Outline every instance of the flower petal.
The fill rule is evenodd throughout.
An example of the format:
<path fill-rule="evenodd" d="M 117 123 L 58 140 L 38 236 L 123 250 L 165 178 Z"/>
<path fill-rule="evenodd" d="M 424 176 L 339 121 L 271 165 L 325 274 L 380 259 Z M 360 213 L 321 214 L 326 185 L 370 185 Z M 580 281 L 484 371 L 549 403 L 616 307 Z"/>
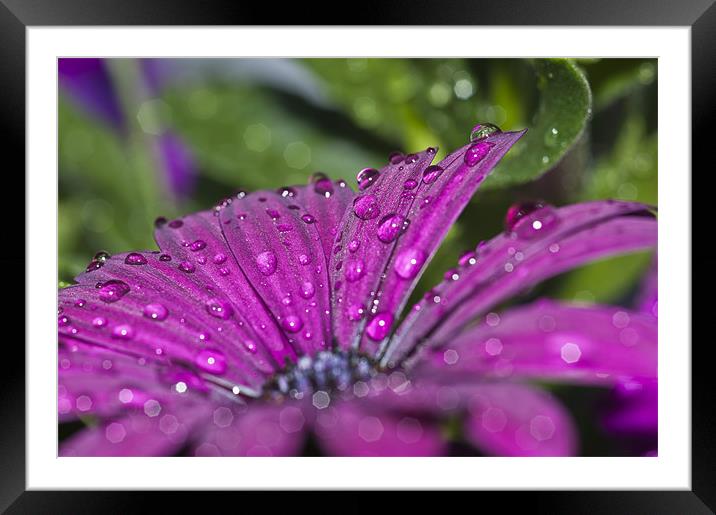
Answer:
<path fill-rule="evenodd" d="M 610 409 L 603 420 L 606 429 L 614 434 L 629 435 L 653 436 L 655 441 L 658 427 L 658 384 L 656 379 L 650 380 L 626 381 L 618 385 L 612 393 L 610 400 Z"/>
<path fill-rule="evenodd" d="M 483 384 L 476 388 L 468 404 L 469 415 L 465 427 L 466 439 L 488 454 L 499 456 L 571 456 L 575 454 L 577 445 L 577 438 L 574 426 L 570 417 L 557 401 L 548 393 L 524 385 L 505 383 L 501 384 Z"/>
<path fill-rule="evenodd" d="M 197 456 L 294 456 L 300 454 L 305 438 L 305 431 L 309 424 L 300 405 L 291 403 L 279 406 L 256 403 L 245 405 L 232 403 L 215 406 L 202 435 L 193 445 L 193 454 Z"/>
<path fill-rule="evenodd" d="M 373 184 L 369 185 L 355 201 L 354 208 L 346 213 L 341 225 L 341 239 L 332 255 L 330 268 L 334 290 L 333 302 L 335 338 L 343 348 L 358 347 L 372 355 L 392 331 L 392 324 L 426 265 L 449 229 L 480 183 L 523 132 L 496 134 L 476 144 L 483 150 L 475 155 L 472 143 L 454 152 L 435 167 L 428 168 L 435 154 L 434 148 L 409 156 L 402 161 L 383 168 Z"/>
<path fill-rule="evenodd" d="M 445 454 L 446 447 L 436 423 L 428 419 L 423 419 L 414 415 L 381 409 L 380 403 L 375 402 L 363 403 L 348 401 L 339 402 L 316 414 L 315 429 L 319 444 L 327 454 L 335 456 L 380 456 L 389 457 L 412 456 L 436 456 Z"/>
<path fill-rule="evenodd" d="M 329 301 L 330 288 L 326 271 L 327 261 L 324 251 L 324 242 L 333 238 L 331 224 L 337 217 L 336 212 L 345 208 L 344 193 L 334 196 L 335 189 L 343 189 L 324 178 L 308 188 L 283 188 L 291 194 L 283 196 L 281 192 L 255 192 L 237 200 L 220 210 L 221 226 L 232 252 L 244 273 L 275 317 L 289 342 L 298 353 L 309 354 L 332 346 Z M 316 214 L 303 210 L 302 205 L 315 209 Z M 327 205 L 320 207 L 319 200 Z"/>
<path fill-rule="evenodd" d="M 516 308 L 499 315 L 494 312 L 480 323 L 466 330 L 441 349 L 429 351 L 430 358 L 415 365 L 426 373 L 434 372 L 453 376 L 465 374 L 481 377 L 528 377 L 550 380 L 591 383 L 611 383 L 628 379 L 655 378 L 657 374 L 657 323 L 653 317 L 639 312 L 630 312 L 618 307 L 578 307 L 542 300 L 525 307 Z"/>
<path fill-rule="evenodd" d="M 429 340 L 431 345 L 440 345 L 451 340 L 470 320 L 482 314 L 492 306 L 514 294 L 529 287 L 542 280 L 590 261 L 616 254 L 653 248 L 657 240 L 657 221 L 643 204 L 608 201 L 600 201 L 574 205 L 556 209 L 550 213 L 550 224 L 545 223 L 545 230 L 528 237 L 522 237 L 513 232 L 499 235 L 478 249 L 477 264 L 463 266 L 456 275 L 457 280 L 450 279 L 432 289 L 408 316 L 395 335 L 382 359 L 383 364 L 396 364 L 405 358 L 420 342 Z"/>
<path fill-rule="evenodd" d="M 207 415 L 209 403 L 186 403 L 163 408 L 157 416 L 148 416 L 144 413 L 132 413 L 120 418 L 101 421 L 96 426 L 82 430 L 65 441 L 60 446 L 59 455 L 64 457 L 71 456 L 163 456 L 172 455 L 184 446 L 192 433 L 204 420 Z"/>
<path fill-rule="evenodd" d="M 640 310 L 649 313 L 655 317 L 658 317 L 658 260 L 656 256 L 655 257 L 652 264 L 642 285 L 642 287 L 638 297 L 638 305 Z"/>

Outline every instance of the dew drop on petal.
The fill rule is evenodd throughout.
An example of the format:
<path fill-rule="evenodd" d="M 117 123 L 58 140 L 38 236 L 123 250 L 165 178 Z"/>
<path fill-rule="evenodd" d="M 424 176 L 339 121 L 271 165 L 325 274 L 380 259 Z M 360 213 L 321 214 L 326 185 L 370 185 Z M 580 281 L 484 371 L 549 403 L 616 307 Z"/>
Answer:
<path fill-rule="evenodd" d="M 411 279 L 415 277 L 425 262 L 426 256 L 425 252 L 419 249 L 407 248 L 397 254 L 394 264 L 394 269 L 398 276 L 405 279 Z"/>
<path fill-rule="evenodd" d="M 377 232 L 378 238 L 381 242 L 388 243 L 394 241 L 401 233 L 405 231 L 409 223 L 407 219 L 401 215 L 397 214 L 388 214 L 380 221 Z"/>
<path fill-rule="evenodd" d="M 471 167 L 476 165 L 484 159 L 487 155 L 494 144 L 489 142 L 483 141 L 479 141 L 469 147 L 464 156 L 464 163 Z"/>
<path fill-rule="evenodd" d="M 196 366 L 207 372 L 214 374 L 223 374 L 227 368 L 225 355 L 217 350 L 206 349 L 201 351 L 196 355 L 195 362 Z"/>
<path fill-rule="evenodd" d="M 431 165 L 425 169 L 422 175 L 422 179 L 423 183 L 427 184 L 431 184 L 435 182 L 445 170 L 441 166 L 437 165 Z"/>
<path fill-rule="evenodd" d="M 345 271 L 345 276 L 347 281 L 352 283 L 357 281 L 361 279 L 365 274 L 366 270 L 364 261 L 359 258 L 354 259 L 350 259 L 346 264 Z"/>
<path fill-rule="evenodd" d="M 171 256 L 167 254 L 162 254 L 159 256 L 159 260 L 163 262 L 167 262 L 172 260 Z"/>
<path fill-rule="evenodd" d="M 360 304 L 354 304 L 349 306 L 347 310 L 347 315 L 349 320 L 354 321 L 358 321 L 362 319 L 365 314 L 365 307 Z"/>
<path fill-rule="evenodd" d="M 223 263 L 227 260 L 227 256 L 225 254 L 221 253 L 217 253 L 213 258 L 213 263 L 218 265 Z"/>
<path fill-rule="evenodd" d="M 178 265 L 178 269 L 183 272 L 187 273 L 191 273 L 195 272 L 196 268 L 194 264 L 188 261 L 183 261 Z"/>
<path fill-rule="evenodd" d="M 375 341 L 382 341 L 390 332 L 393 321 L 393 315 L 388 312 L 383 312 L 375 315 L 367 325 L 365 331 L 369 338 Z"/>
<path fill-rule="evenodd" d="M 205 241 L 200 239 L 198 239 L 191 243 L 189 247 L 191 251 L 196 252 L 204 249 L 207 245 Z"/>
<path fill-rule="evenodd" d="M 301 216 L 302 221 L 308 224 L 312 224 L 315 223 L 315 217 L 312 215 L 307 213 Z"/>
<path fill-rule="evenodd" d="M 118 339 L 128 340 L 134 338 L 134 331 L 132 327 L 127 324 L 121 324 L 116 326 L 112 330 L 112 337 Z"/>
<path fill-rule="evenodd" d="M 312 282 L 307 281 L 302 283 L 300 291 L 300 295 L 305 299 L 309 299 L 313 297 L 315 293 L 315 288 Z"/>
<path fill-rule="evenodd" d="M 379 204 L 375 195 L 367 194 L 356 198 L 353 203 L 353 210 L 355 215 L 362 220 L 369 220 L 377 217 L 380 212 Z"/>
<path fill-rule="evenodd" d="M 145 317 L 153 320 L 162 321 L 166 319 L 169 313 L 167 308 L 163 305 L 159 303 L 152 303 L 145 306 L 143 310 L 143 314 Z"/>
<path fill-rule="evenodd" d="M 391 153 L 388 158 L 390 163 L 394 165 L 401 163 L 405 158 L 404 154 L 400 152 L 396 151 Z"/>
<path fill-rule="evenodd" d="M 230 303 L 219 299 L 213 298 L 208 300 L 205 304 L 205 308 L 208 314 L 212 316 L 220 319 L 225 320 L 229 319 L 233 314 L 233 309 Z"/>
<path fill-rule="evenodd" d="M 473 127 L 470 136 L 470 141 L 473 142 L 477 141 L 482 140 L 492 135 L 502 132 L 500 128 L 496 125 L 489 123 L 480 123 Z"/>
<path fill-rule="evenodd" d="M 260 271 L 263 275 L 268 276 L 272 275 L 276 271 L 277 265 L 277 259 L 275 254 L 271 251 L 266 251 L 261 253 L 257 256 L 256 261 L 258 267 Z"/>
<path fill-rule="evenodd" d="M 358 184 L 359 190 L 363 191 L 372 185 L 376 181 L 379 176 L 379 171 L 373 168 L 364 168 L 357 174 L 356 179 Z"/>
<path fill-rule="evenodd" d="M 128 284 L 120 280 L 110 280 L 101 284 L 99 288 L 99 297 L 103 302 L 110 303 L 116 302 L 126 295 L 131 290 Z"/>
<path fill-rule="evenodd" d="M 126 256 L 125 260 L 125 264 L 132 265 L 143 265 L 147 263 L 146 257 L 139 253 L 131 253 Z"/>
<path fill-rule="evenodd" d="M 552 206 L 538 202 L 526 202 L 511 206 L 508 210 L 505 220 L 505 225 L 506 231 L 521 239 L 532 239 L 548 232 L 558 224 L 559 220 L 556 211 Z"/>
<path fill-rule="evenodd" d="M 288 315 L 282 320 L 281 324 L 284 330 L 290 333 L 296 333 L 300 331 L 303 326 L 303 322 L 298 316 L 292 315 Z"/>

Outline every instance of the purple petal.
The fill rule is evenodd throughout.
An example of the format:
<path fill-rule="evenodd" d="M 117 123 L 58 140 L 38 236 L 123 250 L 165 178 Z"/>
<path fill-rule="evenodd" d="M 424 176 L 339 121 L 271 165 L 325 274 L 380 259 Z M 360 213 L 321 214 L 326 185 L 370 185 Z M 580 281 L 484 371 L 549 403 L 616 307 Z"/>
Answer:
<path fill-rule="evenodd" d="M 522 385 L 506 383 L 502 384 L 486 384 L 478 386 L 468 405 L 469 416 L 466 423 L 465 433 L 468 440 L 488 454 L 500 456 L 571 456 L 575 454 L 577 445 L 576 432 L 570 417 L 557 401 L 548 393 Z"/>
<path fill-rule="evenodd" d="M 336 187 L 326 178 L 323 186 L 293 187 L 277 192 L 256 192 L 234 201 L 220 211 L 221 226 L 233 254 L 248 279 L 271 311 L 292 347 L 299 353 L 311 354 L 331 346 L 331 327 L 329 297 L 330 289 L 326 268 L 327 262 L 324 247 L 334 230 L 331 224 L 345 208 L 346 193 L 334 194 Z"/>
<path fill-rule="evenodd" d="M 120 105 L 104 59 L 76 58 L 60 58 L 58 62 L 58 73 L 60 85 L 80 104 L 91 113 L 118 130 L 124 130 L 124 121 Z"/>
<path fill-rule="evenodd" d="M 656 435 L 658 427 L 658 386 L 656 378 L 651 380 L 624 381 L 615 388 L 610 401 L 610 411 L 604 418 L 604 424 L 607 430 L 613 433 L 621 435 Z"/>
<path fill-rule="evenodd" d="M 371 409 L 371 403 L 339 402 L 316 414 L 315 429 L 319 444 L 326 453 L 335 456 L 381 456 L 385 457 L 414 456 L 439 456 L 445 453 L 446 447 L 436 422 L 406 413 L 387 412 L 378 406 L 372 406 L 379 409 Z"/>
<path fill-rule="evenodd" d="M 214 407 L 208 418 L 203 435 L 193 444 L 193 454 L 197 456 L 294 456 L 300 454 L 305 438 L 305 431 L 309 424 L 300 405 L 292 403 L 281 405 L 264 405 L 257 403 L 243 406 L 233 403 Z"/>
<path fill-rule="evenodd" d="M 155 147 L 157 156 L 162 165 L 170 190 L 177 196 L 181 197 L 189 195 L 193 190 L 194 184 L 196 180 L 196 168 L 194 159 L 189 149 L 183 141 L 176 134 L 166 131 L 155 139 Z"/>
<path fill-rule="evenodd" d="M 121 418 L 104 420 L 93 427 L 84 429 L 61 444 L 59 454 L 64 457 L 73 456 L 161 456 L 172 455 L 184 446 L 196 427 L 203 423 L 208 413 L 209 403 L 196 403 L 166 406 L 155 416 L 150 416 L 140 412 L 130 413 Z"/>
<path fill-rule="evenodd" d="M 527 377 L 551 380 L 592 383 L 611 383 L 630 379 L 655 378 L 657 374 L 657 325 L 654 317 L 638 312 L 632 312 L 616 307 L 581 307 L 565 305 L 543 300 L 524 307 L 515 308 L 499 315 L 493 312 L 485 320 L 463 332 L 443 348 L 430 352 L 428 360 L 420 361 L 417 367 L 427 373 L 448 374 L 455 377 L 464 374 L 475 377 Z"/>
<path fill-rule="evenodd" d="M 551 211 L 543 231 L 524 238 L 513 232 L 502 234 L 478 248 L 476 264 L 463 266 L 449 279 L 436 287 L 413 309 L 399 329 L 383 358 L 383 363 L 397 363 L 412 351 L 419 342 L 429 339 L 432 345 L 440 345 L 450 340 L 472 319 L 484 313 L 493 305 L 547 278 L 593 260 L 621 253 L 649 249 L 657 244 L 657 222 L 642 204 L 611 201 L 603 201 L 572 205 Z"/>
<path fill-rule="evenodd" d="M 428 168 L 435 154 L 434 149 L 415 154 L 382 169 L 379 176 L 366 187 L 355 201 L 354 209 L 347 212 L 341 224 L 341 237 L 331 258 L 332 283 L 335 289 L 333 300 L 335 338 L 342 347 L 360 346 L 367 353 L 375 353 L 379 345 L 393 330 L 392 324 L 425 267 L 452 224 L 467 203 L 478 186 L 509 148 L 524 132 L 497 134 L 476 144 L 467 145 L 447 157 L 436 167 Z M 476 157 L 471 149 L 476 145 L 482 145 L 485 151 Z M 360 341 L 363 326 L 366 333 Z"/>
<path fill-rule="evenodd" d="M 655 317 L 658 317 L 658 259 L 655 257 L 651 266 L 643 283 L 642 288 L 639 294 L 638 305 L 640 310 L 649 313 Z"/>

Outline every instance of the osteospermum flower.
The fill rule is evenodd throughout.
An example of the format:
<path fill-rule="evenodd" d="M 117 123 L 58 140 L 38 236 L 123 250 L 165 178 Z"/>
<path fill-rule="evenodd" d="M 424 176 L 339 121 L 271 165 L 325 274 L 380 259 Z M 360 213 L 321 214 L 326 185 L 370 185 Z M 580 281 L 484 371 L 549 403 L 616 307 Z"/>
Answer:
<path fill-rule="evenodd" d="M 438 455 L 446 452 L 445 423 L 460 427 L 465 439 L 489 455 L 571 455 L 577 451 L 576 433 L 568 414 L 550 393 L 529 384 L 534 379 L 605 386 L 656 378 L 656 320 L 650 315 L 609 306 L 577 306 L 546 300 L 500 312 L 494 307 L 542 280 L 598 258 L 655 247 L 658 223 L 646 205 L 605 200 L 557 208 L 539 203 L 517 205 L 508 212 L 505 232 L 460 257 L 459 263 L 399 321 L 407 299 L 438 246 L 481 182 L 524 132 L 504 132 L 485 124 L 474 130 L 472 141 L 433 166 L 434 148 L 410 155 L 393 154 L 383 170 L 365 169 L 358 174 L 358 192 L 319 173 L 309 185 L 238 194 L 213 209 L 174 220 L 157 219 L 156 238 L 160 251 L 96 256 L 74 286 L 59 291 L 59 416 L 62 421 L 83 417 L 90 425 L 61 444 L 61 455 L 289 455 L 301 452 L 309 431 L 326 455 Z"/>

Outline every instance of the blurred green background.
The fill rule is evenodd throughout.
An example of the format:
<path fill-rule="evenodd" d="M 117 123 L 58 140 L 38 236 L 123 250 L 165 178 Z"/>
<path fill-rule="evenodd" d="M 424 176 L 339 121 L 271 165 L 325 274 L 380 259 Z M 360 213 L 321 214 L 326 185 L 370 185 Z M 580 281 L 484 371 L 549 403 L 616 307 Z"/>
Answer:
<path fill-rule="evenodd" d="M 424 275 L 415 295 L 438 283 L 464 250 L 502 231 L 505 210 L 514 202 L 538 199 L 558 205 L 592 199 L 615 198 L 657 204 L 657 61 L 641 59 L 471 59 L 111 59 L 60 59 L 59 64 L 59 285 L 69 285 L 99 249 L 112 253 L 136 249 L 154 249 L 153 222 L 159 216 L 171 217 L 211 207 L 238 189 L 272 188 L 305 181 L 317 170 L 355 185 L 355 174 L 364 167 L 383 167 L 391 150 L 410 152 L 439 145 L 438 159 L 468 140 L 471 128 L 478 122 L 491 122 L 506 130 L 528 128 L 526 136 L 513 148 L 473 198 Z M 582 302 L 630 304 L 651 257 L 645 253 L 604 260 L 549 280 L 512 301 L 523 302 L 544 295 Z M 616 455 L 628 451 L 600 432 L 596 417 L 604 392 L 597 389 L 547 386 L 565 402 L 581 428 L 583 455 Z"/>

